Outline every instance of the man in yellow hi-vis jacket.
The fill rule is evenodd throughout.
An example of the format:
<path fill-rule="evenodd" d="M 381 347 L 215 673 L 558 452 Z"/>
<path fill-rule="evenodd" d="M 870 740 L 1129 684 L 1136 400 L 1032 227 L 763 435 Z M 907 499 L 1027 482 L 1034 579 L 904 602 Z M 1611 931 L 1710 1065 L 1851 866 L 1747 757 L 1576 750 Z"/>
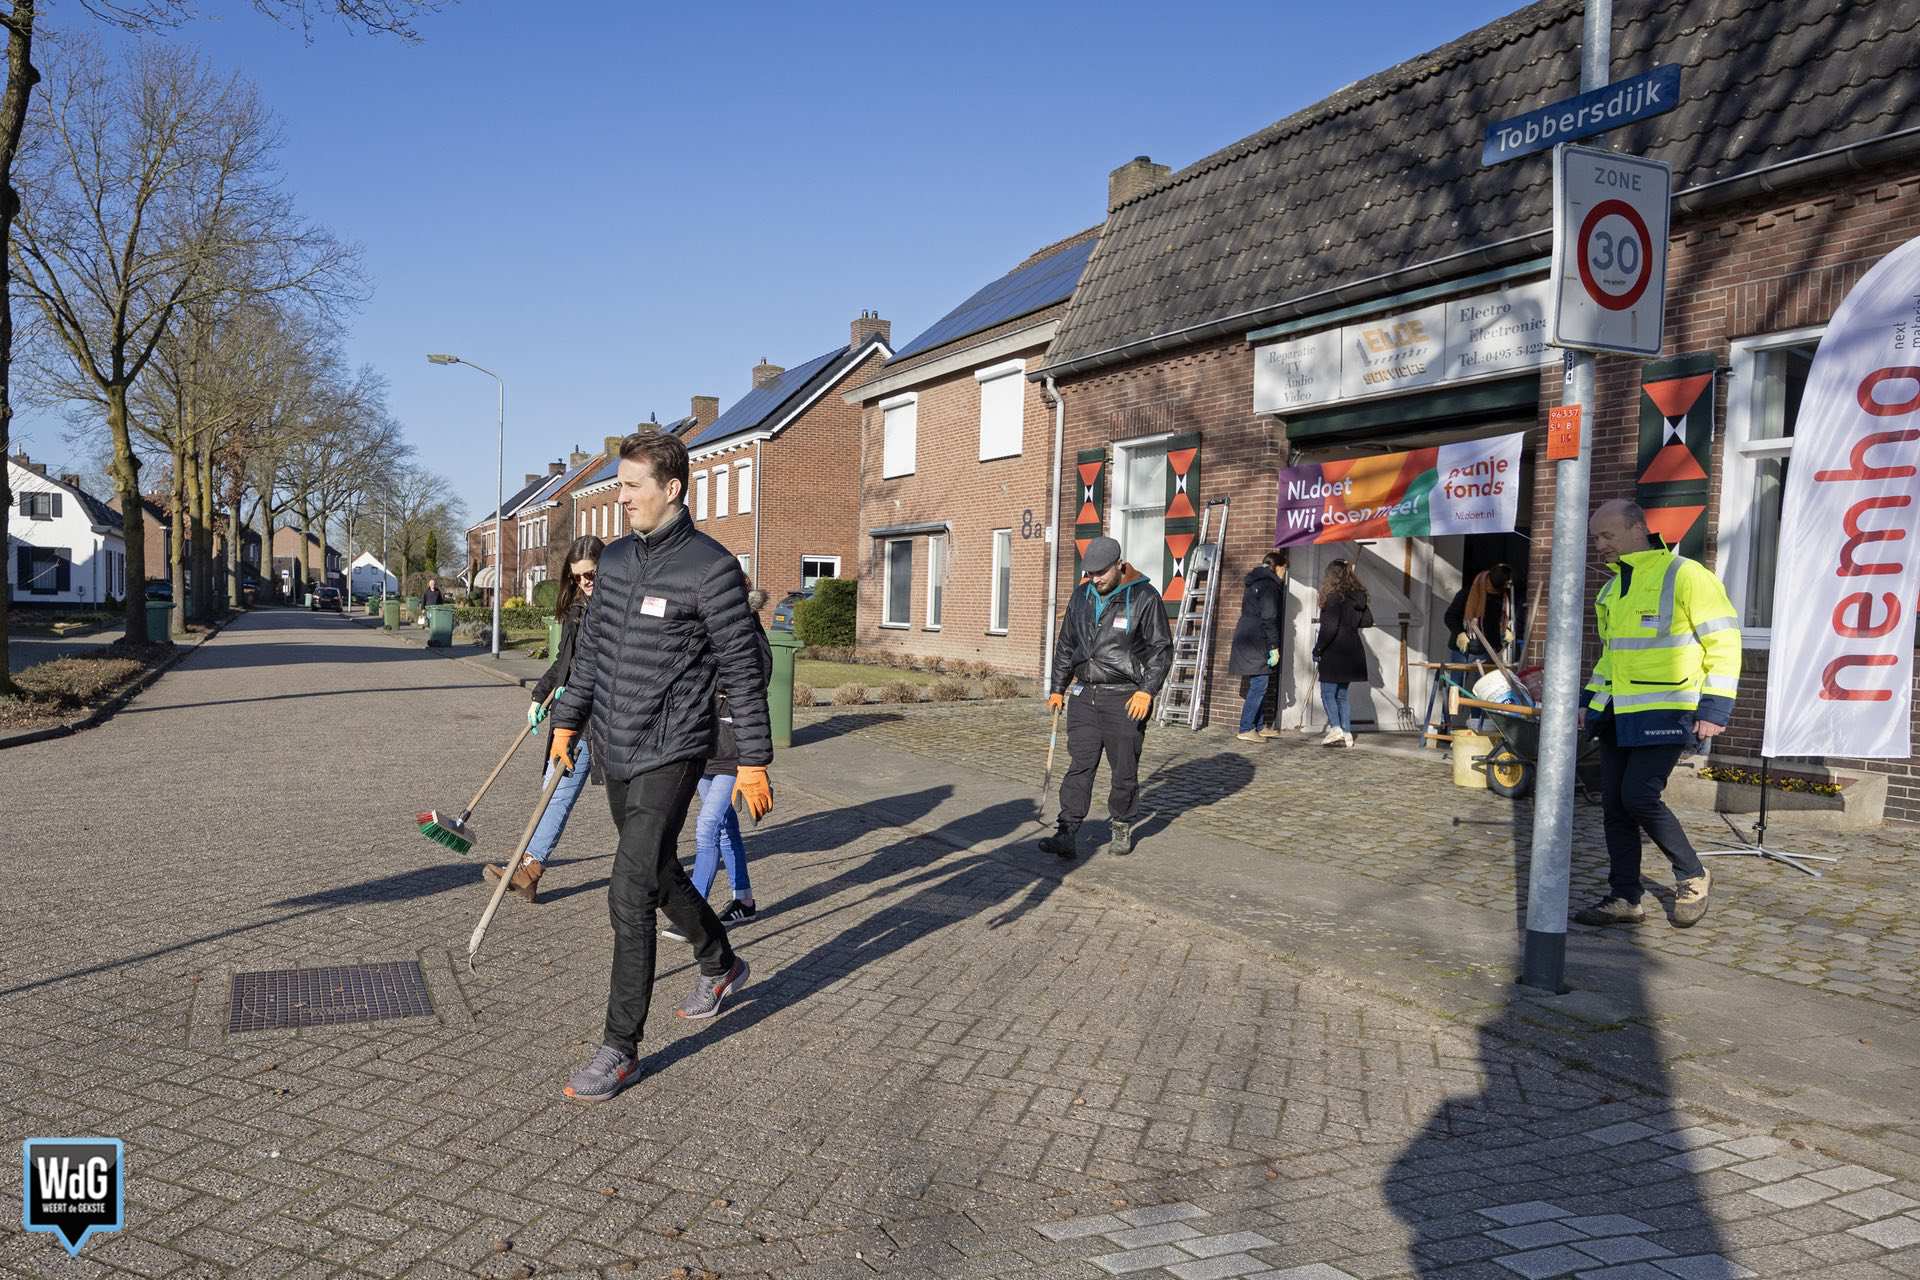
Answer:
<path fill-rule="evenodd" d="M 1594 603 L 1603 649 L 1587 688 L 1587 728 L 1602 744 L 1604 827 L 1610 865 L 1608 897 L 1574 917 L 1588 925 L 1633 924 L 1645 919 L 1640 870 L 1643 831 L 1671 861 L 1677 879 L 1673 924 L 1689 928 L 1706 913 L 1711 877 L 1661 794 L 1680 756 L 1722 732 L 1730 717 L 1741 664 L 1741 641 L 1737 617 L 1721 583 L 1707 567 L 1670 551 L 1650 535 L 1642 508 L 1618 499 L 1601 505 L 1590 524 L 1594 547 L 1614 572 Z"/>

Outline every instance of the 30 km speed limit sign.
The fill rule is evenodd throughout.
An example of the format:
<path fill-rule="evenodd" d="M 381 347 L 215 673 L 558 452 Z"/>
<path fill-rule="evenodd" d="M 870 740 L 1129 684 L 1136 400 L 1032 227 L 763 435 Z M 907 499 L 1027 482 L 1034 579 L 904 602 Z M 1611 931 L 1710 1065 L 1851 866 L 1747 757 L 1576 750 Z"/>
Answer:
<path fill-rule="evenodd" d="M 1555 151 L 1551 342 L 1564 348 L 1656 355 L 1662 347 L 1671 178 L 1669 166 L 1661 162 L 1565 144 Z"/>

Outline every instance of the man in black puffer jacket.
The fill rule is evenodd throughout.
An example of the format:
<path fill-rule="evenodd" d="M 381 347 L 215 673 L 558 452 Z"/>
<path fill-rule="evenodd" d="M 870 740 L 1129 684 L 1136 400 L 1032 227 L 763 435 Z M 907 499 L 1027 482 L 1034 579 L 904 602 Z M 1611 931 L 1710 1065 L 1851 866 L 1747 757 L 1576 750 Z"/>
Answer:
<path fill-rule="evenodd" d="M 1091 540 L 1081 563 L 1090 580 L 1075 591 L 1063 620 L 1053 658 L 1049 703 L 1056 712 L 1066 707 L 1070 764 L 1061 786 L 1057 832 L 1041 841 L 1041 848 L 1065 860 L 1075 856 L 1077 832 L 1090 807 L 1094 777 L 1103 751 L 1110 769 L 1109 812 L 1113 854 L 1130 854 L 1138 796 L 1137 766 L 1152 698 L 1160 692 L 1172 664 L 1172 640 L 1161 595 L 1147 579 L 1122 561 L 1120 544 L 1108 536 Z"/>
<path fill-rule="evenodd" d="M 693 945 L 701 973 L 694 991 L 675 1011 L 684 1018 L 708 1018 L 747 977 L 747 962 L 736 957 L 714 912 L 689 882 L 677 856 L 678 839 L 712 744 L 715 687 L 723 688 L 731 705 L 740 761 L 736 789 L 757 820 L 770 810 L 771 733 L 759 638 L 747 601 L 747 587 L 736 558 L 715 540 L 695 530 L 684 504 L 690 470 L 685 444 L 666 432 L 647 429 L 625 438 L 618 467 L 619 497 L 632 533 L 612 541 L 599 560 L 596 589 L 579 634 L 566 693 L 554 704 L 552 758 L 571 768 L 573 742 L 589 719 L 619 838 L 608 897 L 615 942 L 603 1046 L 570 1079 L 564 1094 L 579 1101 L 605 1101 L 638 1076 L 637 1043 L 646 1019 L 655 973 L 655 911 L 660 908 Z"/>

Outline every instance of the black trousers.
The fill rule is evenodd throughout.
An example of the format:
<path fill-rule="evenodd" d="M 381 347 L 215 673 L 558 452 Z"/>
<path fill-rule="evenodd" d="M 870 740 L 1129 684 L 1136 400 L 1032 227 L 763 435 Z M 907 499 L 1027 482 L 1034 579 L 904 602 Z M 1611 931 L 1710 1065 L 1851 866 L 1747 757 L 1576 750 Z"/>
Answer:
<path fill-rule="evenodd" d="M 1629 902 L 1639 902 L 1643 891 L 1641 876 L 1642 833 L 1651 838 L 1669 860 L 1678 879 L 1702 875 L 1703 864 L 1662 795 L 1670 773 L 1687 749 L 1684 745 L 1620 747 L 1606 734 L 1601 737 L 1604 830 L 1609 858 L 1609 885 L 1612 894 Z"/>
<path fill-rule="evenodd" d="M 702 974 L 716 976 L 730 972 L 735 959 L 724 928 L 705 899 L 695 891 L 678 858 L 678 840 L 702 772 L 703 761 L 693 760 L 668 765 L 625 781 L 608 778 L 606 788 L 619 839 L 609 890 L 609 914 L 615 938 L 604 1040 L 605 1044 L 632 1054 L 644 1028 L 655 978 L 657 909 L 663 909 L 671 922 L 690 939 Z"/>
<path fill-rule="evenodd" d="M 1130 686 L 1086 685 L 1080 693 L 1069 697 L 1066 717 L 1070 763 L 1060 788 L 1058 823 L 1070 830 L 1077 830 L 1086 817 L 1091 802 L 1095 773 L 1104 752 L 1110 772 L 1108 807 L 1110 820 L 1130 823 L 1136 818 L 1138 803 L 1138 764 L 1147 721 L 1132 721 L 1125 713 L 1126 702 L 1136 690 Z"/>

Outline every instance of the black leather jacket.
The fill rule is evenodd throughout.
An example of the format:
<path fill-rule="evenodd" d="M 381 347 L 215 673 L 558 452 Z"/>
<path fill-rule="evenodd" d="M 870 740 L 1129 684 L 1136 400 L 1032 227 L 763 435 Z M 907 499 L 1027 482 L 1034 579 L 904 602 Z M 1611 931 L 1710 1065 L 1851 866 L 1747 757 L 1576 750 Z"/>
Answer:
<path fill-rule="evenodd" d="M 1089 685 L 1120 685 L 1158 695 L 1171 667 L 1173 646 L 1162 597 L 1144 576 L 1132 576 L 1102 599 L 1091 584 L 1077 588 L 1068 606 L 1054 652 L 1050 692 L 1064 692 L 1074 679 Z"/>
<path fill-rule="evenodd" d="M 706 758 L 713 744 L 715 688 L 725 688 L 732 709 L 740 763 L 764 767 L 772 758 L 767 692 L 760 661 L 761 641 L 747 603 L 747 586 L 736 558 L 714 539 L 696 531 L 684 508 L 647 539 L 631 533 L 609 543 L 598 562 L 598 580 L 575 644 L 567 688 L 551 713 L 555 728 L 578 729 L 592 718 L 595 763 L 611 778 L 625 781 L 675 761 Z"/>

